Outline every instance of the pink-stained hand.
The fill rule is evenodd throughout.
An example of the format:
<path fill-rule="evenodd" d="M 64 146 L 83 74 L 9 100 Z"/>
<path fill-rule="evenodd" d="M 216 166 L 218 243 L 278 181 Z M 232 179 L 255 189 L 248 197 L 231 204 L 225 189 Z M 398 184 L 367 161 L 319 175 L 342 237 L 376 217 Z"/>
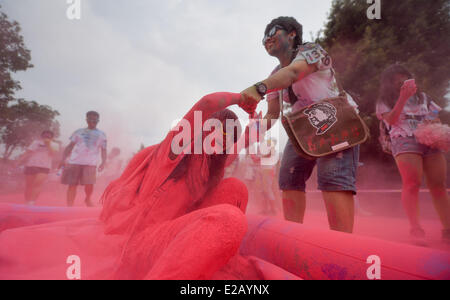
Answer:
<path fill-rule="evenodd" d="M 253 85 L 242 92 L 241 93 L 241 100 L 239 106 L 245 111 L 249 114 L 252 115 L 255 111 L 257 107 L 257 106 L 262 99 L 261 95 L 257 92 L 255 87 Z"/>
<path fill-rule="evenodd" d="M 402 99 L 407 100 L 417 93 L 417 87 L 414 80 L 406 80 L 401 88 L 400 95 L 400 96 Z"/>

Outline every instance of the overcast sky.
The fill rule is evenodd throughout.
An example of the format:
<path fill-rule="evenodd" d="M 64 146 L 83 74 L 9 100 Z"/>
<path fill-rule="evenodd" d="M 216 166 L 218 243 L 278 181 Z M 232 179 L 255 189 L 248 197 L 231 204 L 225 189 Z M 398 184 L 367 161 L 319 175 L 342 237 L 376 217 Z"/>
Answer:
<path fill-rule="evenodd" d="M 127 152 L 136 150 L 142 142 L 147 146 L 159 142 L 168 131 L 173 121 L 182 117 L 196 101 L 206 94 L 219 91 L 239 92 L 267 76 L 277 64 L 277 60 L 267 55 L 261 43 L 264 27 L 274 18 L 281 16 L 293 16 L 304 26 L 304 41 L 310 41 L 324 25 L 331 7 L 331 0 L 163 0 L 81 0 L 81 20 L 69 20 L 65 14 L 69 6 L 66 0 L 0 0 L 3 10 L 10 18 L 20 23 L 26 46 L 31 50 L 33 68 L 17 74 L 15 78 L 21 81 L 23 89 L 17 96 L 51 106 L 60 112 L 61 138 L 65 143 L 72 131 L 85 126 L 85 112 L 96 109 L 101 115 L 100 129 L 106 132 L 109 140 L 109 147 L 120 146 Z M 265 114 L 265 105 L 260 105 Z"/>

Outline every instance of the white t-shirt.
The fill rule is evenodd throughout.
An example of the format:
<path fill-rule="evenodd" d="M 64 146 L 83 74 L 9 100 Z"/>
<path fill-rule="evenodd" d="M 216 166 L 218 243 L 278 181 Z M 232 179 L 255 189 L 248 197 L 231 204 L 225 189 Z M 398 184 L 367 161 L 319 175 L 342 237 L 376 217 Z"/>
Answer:
<path fill-rule="evenodd" d="M 52 157 L 49 150 L 44 141 L 39 139 L 34 141 L 28 148 L 27 150 L 31 151 L 32 153 L 25 165 L 27 167 L 35 167 L 51 169 L 52 161 Z M 57 150 L 57 146 L 53 143 L 49 145 L 55 150 Z"/>
<path fill-rule="evenodd" d="M 420 101 L 419 97 L 415 95 L 408 100 L 405 105 L 403 110 L 397 123 L 393 125 L 389 125 L 383 118 L 382 115 L 393 110 L 382 102 L 378 102 L 376 106 L 376 113 L 379 120 L 383 120 L 388 128 L 390 128 L 390 138 L 400 137 L 404 137 L 413 136 L 416 129 L 418 125 L 424 121 L 425 117 L 429 116 L 434 110 L 438 112 L 443 109 L 430 99 L 429 99 L 427 95 L 423 93 L 424 101 Z M 411 116 L 415 116 L 418 118 L 408 118 L 407 115 Z"/>
<path fill-rule="evenodd" d="M 292 86 L 293 91 L 298 100 L 293 104 L 292 111 L 294 112 L 326 98 L 337 97 L 339 94 L 339 89 L 332 70 L 332 59 L 324 49 L 319 44 L 307 43 L 299 47 L 298 55 L 292 62 L 304 60 L 309 64 L 316 64 L 318 69 L 317 71 L 299 81 L 295 82 Z M 282 93 L 283 101 L 288 103 L 292 102 L 290 101 L 288 89 L 276 92 L 272 92 L 267 95 L 268 102 L 274 98 L 279 99 L 280 93 Z M 351 96 L 347 94 L 347 98 L 350 104 L 356 108 L 357 106 Z M 281 67 L 279 64 L 271 74 L 272 75 L 279 71 Z"/>
<path fill-rule="evenodd" d="M 105 133 L 97 129 L 91 130 L 87 128 L 83 128 L 85 129 L 80 129 L 74 132 L 70 138 L 70 141 L 76 143 L 71 153 L 68 163 L 72 164 L 93 166 L 97 166 L 102 148 L 106 150 L 107 145 L 107 141 Z"/>

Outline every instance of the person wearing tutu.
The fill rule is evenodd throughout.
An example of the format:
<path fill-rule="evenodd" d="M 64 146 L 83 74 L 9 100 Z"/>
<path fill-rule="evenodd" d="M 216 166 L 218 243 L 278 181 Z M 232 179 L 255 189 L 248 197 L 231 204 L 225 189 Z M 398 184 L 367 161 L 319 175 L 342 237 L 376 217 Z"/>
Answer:
<path fill-rule="evenodd" d="M 415 134 L 417 127 L 429 123 L 439 122 L 438 113 L 442 109 L 424 93 L 419 92 L 412 74 L 403 66 L 396 64 L 388 67 L 382 74 L 379 99 L 376 108 L 377 117 L 384 122 L 389 131 L 392 152 L 402 179 L 402 202 L 410 222 L 410 234 L 413 239 L 424 242 L 425 233 L 420 223 L 418 206 L 419 190 L 421 186 L 423 175 L 425 175 L 426 181 L 433 199 L 434 205 L 443 226 L 442 237 L 447 243 L 450 239 L 450 219 L 448 197 L 446 187 L 446 159 L 442 151 L 431 147 L 417 141 Z"/>

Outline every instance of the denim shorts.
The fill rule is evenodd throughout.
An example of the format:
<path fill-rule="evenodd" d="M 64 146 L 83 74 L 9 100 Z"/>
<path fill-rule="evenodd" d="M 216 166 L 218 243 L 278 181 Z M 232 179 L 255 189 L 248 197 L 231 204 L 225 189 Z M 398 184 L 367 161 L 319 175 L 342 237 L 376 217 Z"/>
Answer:
<path fill-rule="evenodd" d="M 395 157 L 401 154 L 409 153 L 413 153 L 418 154 L 422 156 L 427 156 L 437 154 L 442 152 L 440 150 L 431 148 L 425 145 L 418 143 L 414 136 L 410 136 L 408 137 L 399 137 L 391 138 L 391 148 L 393 156 Z"/>
<path fill-rule="evenodd" d="M 279 186 L 282 191 L 306 191 L 306 182 L 310 177 L 316 163 L 318 168 L 317 172 L 318 176 L 318 189 L 322 191 L 350 191 L 356 194 L 356 172 L 359 161 L 359 145 L 341 152 L 330 155 L 313 160 L 309 160 L 302 157 L 297 154 L 292 144 L 289 140 L 284 150 L 283 157 L 281 163 L 279 179 Z"/>

